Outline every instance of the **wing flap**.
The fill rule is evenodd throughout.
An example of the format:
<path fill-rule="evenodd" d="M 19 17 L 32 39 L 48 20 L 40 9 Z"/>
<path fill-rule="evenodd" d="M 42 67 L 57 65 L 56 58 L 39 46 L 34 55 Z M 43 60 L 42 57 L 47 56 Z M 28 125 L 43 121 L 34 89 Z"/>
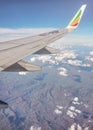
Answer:
<path fill-rule="evenodd" d="M 46 47 L 40 50 L 33 54 L 55 54 L 59 53 L 59 51 L 53 48 L 50 47 Z"/>
<path fill-rule="evenodd" d="M 38 66 L 34 65 L 33 65 L 23 60 L 21 60 L 16 63 L 7 68 L 6 67 L 3 71 L 17 72 L 22 71 L 37 71 L 42 69 Z"/>
<path fill-rule="evenodd" d="M 18 62 L 18 64 L 25 68 L 27 71 L 34 71 L 41 70 L 41 67 L 36 65 L 33 65 L 29 63 L 24 61 L 25 60 L 22 60 Z"/>

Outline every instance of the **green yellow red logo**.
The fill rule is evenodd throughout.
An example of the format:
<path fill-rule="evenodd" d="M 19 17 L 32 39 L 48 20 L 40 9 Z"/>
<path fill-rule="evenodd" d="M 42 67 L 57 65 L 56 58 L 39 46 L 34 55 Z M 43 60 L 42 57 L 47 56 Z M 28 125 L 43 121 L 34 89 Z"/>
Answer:
<path fill-rule="evenodd" d="M 77 26 L 80 20 L 80 18 L 82 11 L 80 10 L 77 15 L 73 21 L 70 26 Z"/>

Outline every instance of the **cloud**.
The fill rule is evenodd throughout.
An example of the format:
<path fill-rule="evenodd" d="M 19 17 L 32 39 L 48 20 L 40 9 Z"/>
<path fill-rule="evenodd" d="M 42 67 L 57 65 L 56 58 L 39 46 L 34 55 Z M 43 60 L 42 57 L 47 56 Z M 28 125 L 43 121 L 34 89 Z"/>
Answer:
<path fill-rule="evenodd" d="M 19 75 L 26 75 L 28 73 L 26 72 L 19 72 Z"/>
<path fill-rule="evenodd" d="M 82 62 L 83 61 L 77 60 L 68 60 L 68 62 L 67 60 L 68 64 L 77 66 L 81 66 Z"/>
<path fill-rule="evenodd" d="M 78 97 L 75 97 L 73 100 L 73 101 L 78 102 L 79 98 L 78 100 Z"/>
<path fill-rule="evenodd" d="M 93 56 L 93 52 L 92 50 L 89 54 Z"/>
<path fill-rule="evenodd" d="M 63 107 L 59 105 L 57 105 L 55 110 L 53 111 L 58 115 L 62 114 L 62 111 Z"/>
<path fill-rule="evenodd" d="M 4 41 L 16 39 L 24 37 L 36 35 L 41 33 L 48 32 L 56 29 L 54 28 L 33 28 L 35 29 L 31 28 L 20 28 L 16 29 L 6 28 L 0 28 L 0 41 Z"/>
<path fill-rule="evenodd" d="M 89 127 L 85 127 L 87 128 L 84 128 L 84 130 L 89 130 Z"/>
<path fill-rule="evenodd" d="M 70 34 L 62 38 L 57 41 L 55 41 L 52 45 L 51 43 L 51 47 L 55 47 L 61 49 L 62 47 L 62 49 L 67 47 L 71 48 L 69 47 L 72 47 L 72 45 L 78 46 L 79 45 L 89 46 L 93 46 L 93 36 L 88 36 L 84 35 L 86 36 L 81 35 L 83 36 L 80 35 Z"/>
<path fill-rule="evenodd" d="M 63 109 L 63 107 L 59 105 L 57 105 L 57 108 L 61 110 Z"/>
<path fill-rule="evenodd" d="M 88 57 L 87 55 L 85 59 L 90 61 L 93 62 L 93 57 L 89 56 Z M 92 54 L 92 53 L 91 52 L 91 54 Z"/>
<path fill-rule="evenodd" d="M 51 56 L 47 55 L 41 55 L 43 56 L 39 56 L 38 59 L 39 60 L 43 62 L 44 63 L 47 61 L 51 61 Z"/>
<path fill-rule="evenodd" d="M 86 63 L 87 64 L 83 64 L 80 66 L 87 67 L 91 67 L 91 65 Z"/>
<path fill-rule="evenodd" d="M 36 58 L 34 57 L 30 58 L 31 63 L 32 62 L 35 62 Z"/>
<path fill-rule="evenodd" d="M 74 118 L 78 115 L 76 114 L 81 114 L 82 112 L 73 105 L 80 105 L 82 103 L 79 103 L 79 101 L 78 97 L 75 97 L 72 101 L 73 106 L 72 104 L 72 106 L 68 107 L 67 114 L 69 117 Z"/>
<path fill-rule="evenodd" d="M 60 109 L 55 109 L 55 111 L 54 112 L 58 115 L 62 114 L 62 111 L 58 110 Z"/>
<path fill-rule="evenodd" d="M 76 128 L 76 123 L 72 124 L 70 128 L 67 129 L 69 130 L 75 130 Z"/>
<path fill-rule="evenodd" d="M 54 58 L 50 55 L 39 55 L 35 57 L 33 57 L 29 60 L 32 62 L 35 62 L 37 60 L 41 61 L 43 63 L 48 62 L 50 64 L 56 64 L 56 61 L 52 59 Z"/>
<path fill-rule="evenodd" d="M 86 56 L 86 58 L 85 59 L 89 61 L 93 62 L 93 51 L 91 52 L 90 53 L 91 56 Z M 93 71 L 92 70 L 92 72 L 93 72 Z"/>
<path fill-rule="evenodd" d="M 24 37 L 31 36 L 46 32 L 49 32 L 53 30 L 57 30 L 57 28 L 19 28 L 15 29 L 9 28 L 0 28 L 0 41 L 5 41 L 9 40 L 16 39 Z M 91 36 L 87 36 L 75 35 L 71 34 L 67 36 L 56 41 L 52 44 L 50 45 L 56 47 L 60 49 L 61 48 L 63 48 L 68 45 L 70 46 L 71 45 L 76 45 L 74 44 L 78 45 L 81 45 L 82 42 L 83 44 L 88 46 L 91 45 L 93 46 L 93 37 Z"/>
<path fill-rule="evenodd" d="M 80 105 L 78 104 L 80 104 L 79 101 L 78 97 L 75 97 L 72 102 L 74 104 Z"/>
<path fill-rule="evenodd" d="M 31 125 L 30 130 L 41 130 L 41 127 L 32 126 Z"/>
<path fill-rule="evenodd" d="M 64 60 L 65 59 L 70 59 L 68 58 L 74 59 L 78 56 L 77 55 L 74 51 L 66 50 L 64 51 L 62 51 L 61 54 L 57 54 L 55 57 L 55 60 L 59 62 Z"/>
<path fill-rule="evenodd" d="M 67 63 L 71 65 L 84 67 L 90 67 L 92 65 L 85 63 L 87 64 L 83 63 L 81 62 L 83 61 L 77 60 L 67 60 Z"/>
<path fill-rule="evenodd" d="M 38 60 L 42 62 L 42 63 L 46 63 L 47 62 L 52 65 L 59 65 L 59 63 L 69 64 L 70 65 L 82 67 L 91 67 L 91 64 L 87 63 L 83 63 L 83 61 L 81 60 L 76 59 L 78 55 L 78 54 L 75 53 L 77 52 L 70 50 L 64 50 L 60 53 L 62 54 L 48 55 L 39 55 L 35 57 L 33 57 L 29 60 L 32 62 L 35 62 L 35 60 Z M 59 70 L 59 74 L 64 76 L 68 76 L 67 71 L 66 69 L 61 68 L 60 70 L 58 69 Z M 93 61 L 93 58 L 87 57 L 85 59 Z"/>
<path fill-rule="evenodd" d="M 78 70 L 79 74 L 81 71 L 82 70 Z"/>
<path fill-rule="evenodd" d="M 4 28 L 0 28 L 0 34 L 39 34 L 45 32 L 52 31 L 50 30 L 55 30 L 55 28 L 33 28 L 35 29 L 31 28 L 20 28 L 16 29 Z"/>
<path fill-rule="evenodd" d="M 76 113 L 70 110 L 68 110 L 67 113 L 68 116 L 72 118 L 74 118 L 78 115 Z"/>
<path fill-rule="evenodd" d="M 79 124 L 73 123 L 70 128 L 67 129 L 69 130 L 82 130 L 82 128 Z"/>
<path fill-rule="evenodd" d="M 73 123 L 68 129 L 69 130 L 89 130 L 89 127 L 82 128 L 80 125 L 80 124 Z"/>
<path fill-rule="evenodd" d="M 68 76 L 66 68 L 60 67 L 59 69 L 58 67 L 59 75 L 64 76 Z"/>
<path fill-rule="evenodd" d="M 81 111 L 80 110 L 75 108 L 75 106 L 70 106 L 67 111 L 67 115 L 72 118 L 74 118 L 78 115 L 76 114 L 81 114 Z"/>

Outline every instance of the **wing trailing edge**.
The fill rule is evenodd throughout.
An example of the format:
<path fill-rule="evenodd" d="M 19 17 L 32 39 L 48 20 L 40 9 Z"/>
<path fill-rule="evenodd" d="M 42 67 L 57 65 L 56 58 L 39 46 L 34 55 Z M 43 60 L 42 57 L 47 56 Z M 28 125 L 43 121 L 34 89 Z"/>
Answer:
<path fill-rule="evenodd" d="M 14 72 L 27 71 L 37 71 L 41 70 L 41 67 L 40 67 L 36 65 L 31 64 L 23 60 L 21 60 L 16 63 L 12 65 L 7 68 L 6 68 L 2 71 Z"/>

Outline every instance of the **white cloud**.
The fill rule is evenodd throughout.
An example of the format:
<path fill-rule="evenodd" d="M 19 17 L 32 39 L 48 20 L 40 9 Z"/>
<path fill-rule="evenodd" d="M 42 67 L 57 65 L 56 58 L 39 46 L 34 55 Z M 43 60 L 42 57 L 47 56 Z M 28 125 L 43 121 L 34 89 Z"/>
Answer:
<path fill-rule="evenodd" d="M 93 56 L 93 51 L 91 51 L 90 54 L 91 55 Z"/>
<path fill-rule="evenodd" d="M 76 114 L 81 114 L 81 112 L 78 108 L 77 110 L 75 106 L 70 106 L 67 111 L 67 115 L 72 118 L 74 118 L 78 115 Z M 76 99 L 75 101 L 77 101 Z"/>
<path fill-rule="evenodd" d="M 68 64 L 77 66 L 81 66 L 82 62 L 83 61 L 77 60 L 68 60 L 68 62 L 67 60 Z"/>
<path fill-rule="evenodd" d="M 71 60 L 73 59 L 67 61 L 67 63 L 71 65 L 84 67 L 90 67 L 92 65 L 85 63 L 87 64 L 83 63 L 81 62 L 83 61 L 77 60 Z"/>
<path fill-rule="evenodd" d="M 78 104 L 80 104 L 79 101 L 78 97 L 75 97 L 72 102 L 74 104 L 80 105 Z"/>
<path fill-rule="evenodd" d="M 44 32 L 48 32 L 56 29 L 54 28 L 19 28 L 15 29 L 7 28 L 0 28 L 0 34 L 37 34 L 38 33 L 39 34 Z"/>
<path fill-rule="evenodd" d="M 82 128 L 80 125 L 80 124 L 73 123 L 68 129 L 68 130 L 89 130 L 89 127 L 86 127 L 83 129 Z"/>
<path fill-rule="evenodd" d="M 59 75 L 64 76 L 68 76 L 67 71 L 65 68 L 62 67 L 58 69 L 59 73 Z"/>
<path fill-rule="evenodd" d="M 57 105 L 55 110 L 53 111 L 58 115 L 62 114 L 62 111 L 63 107 L 59 105 Z"/>
<path fill-rule="evenodd" d="M 69 110 L 74 111 L 75 111 L 75 107 L 74 106 L 70 106 L 69 109 Z"/>
<path fill-rule="evenodd" d="M 76 109 L 75 108 L 75 112 L 80 114 L 82 112 L 80 110 Z"/>
<path fill-rule="evenodd" d="M 89 60 L 93 62 L 93 58 L 91 56 Z"/>
<path fill-rule="evenodd" d="M 33 56 L 30 60 L 31 62 L 35 62 L 36 58 L 34 57 Z"/>
<path fill-rule="evenodd" d="M 69 47 L 69 49 L 72 45 L 76 45 L 77 46 L 83 44 L 81 45 L 88 46 L 93 46 L 93 36 L 84 36 L 71 34 L 67 36 L 62 38 L 63 39 L 59 39 L 59 40 L 54 42 L 54 43 L 50 46 L 55 47 L 59 49 L 63 49 L 67 47 Z"/>
<path fill-rule="evenodd" d="M 77 130 L 82 130 L 82 128 L 78 123 L 77 126 Z"/>
<path fill-rule="evenodd" d="M 69 130 L 75 130 L 76 128 L 76 123 L 72 124 L 70 128 L 67 129 Z"/>
<path fill-rule="evenodd" d="M 73 100 L 73 101 L 78 102 L 79 101 L 78 97 L 75 97 Z"/>
<path fill-rule="evenodd" d="M 81 71 L 82 70 L 78 70 L 79 74 Z"/>
<path fill-rule="evenodd" d="M 56 61 L 61 61 L 65 58 L 60 54 L 57 54 L 55 58 Z"/>
<path fill-rule="evenodd" d="M 76 113 L 70 110 L 68 110 L 67 113 L 68 116 L 72 118 L 74 118 L 78 115 Z"/>
<path fill-rule="evenodd" d="M 85 56 L 87 57 L 85 59 L 90 61 L 93 62 L 93 57 L 89 56 Z"/>
<path fill-rule="evenodd" d="M 38 59 L 39 60 L 43 62 L 44 63 L 47 61 L 51 61 L 51 56 L 47 55 L 41 55 L 43 56 L 39 56 Z"/>
<path fill-rule="evenodd" d="M 58 109 L 55 109 L 54 112 L 58 115 L 62 114 L 62 111 Z"/>
<path fill-rule="evenodd" d="M 74 51 L 65 50 L 67 51 L 62 51 L 61 54 L 57 54 L 55 57 L 55 60 L 58 61 L 62 61 L 64 59 L 69 58 L 74 59 L 78 56 L 77 55 Z"/>
<path fill-rule="evenodd" d="M 63 106 L 57 105 L 57 108 L 61 110 L 63 109 Z"/>
<path fill-rule="evenodd" d="M 67 115 L 68 115 L 73 118 L 78 114 L 82 113 L 81 112 L 81 111 L 77 109 L 73 106 L 70 106 L 68 109 Z"/>
<path fill-rule="evenodd" d="M 48 62 L 50 64 L 57 64 L 57 62 L 53 59 L 51 55 L 40 55 L 34 58 L 31 58 L 30 61 L 35 62 L 33 61 L 38 60 L 42 62 L 43 63 Z"/>
<path fill-rule="evenodd" d="M 83 64 L 80 66 L 87 67 L 91 67 L 91 65 L 89 64 Z"/>
<path fill-rule="evenodd" d="M 1 36 L 0 37 L 0 41 L 5 41 L 14 39 L 21 38 L 26 36 L 30 36 L 46 32 L 49 32 L 53 30 L 55 30 L 58 28 L 19 28 L 15 29 L 9 28 L 0 28 L 0 32 Z M 83 44 L 88 46 L 91 45 L 92 45 L 93 41 L 93 37 L 91 36 L 82 36 L 76 35 L 70 34 L 72 35 L 69 35 L 65 37 L 54 42 L 53 45 L 50 46 L 54 46 L 60 49 L 65 47 L 65 46 L 69 45 L 69 47 L 74 44 L 81 45 L 82 42 Z"/>
<path fill-rule="evenodd" d="M 46 32 L 50 32 L 51 31 L 56 29 L 54 28 L 33 28 L 35 29 L 31 28 L 20 28 L 16 29 L 6 28 L 0 28 L 0 41 L 6 41 L 20 38 L 24 37 L 31 36 Z"/>
<path fill-rule="evenodd" d="M 70 128 L 67 129 L 69 130 L 82 130 L 82 128 L 79 124 L 73 123 Z"/>
<path fill-rule="evenodd" d="M 87 128 L 84 128 L 84 130 L 89 130 L 89 127 L 85 127 Z"/>
<path fill-rule="evenodd" d="M 66 72 L 62 71 L 61 72 L 60 70 L 59 75 L 64 76 L 68 76 Z"/>
<path fill-rule="evenodd" d="M 90 61 L 93 62 L 93 51 L 92 51 L 88 54 L 90 54 L 90 56 L 86 56 L 85 59 Z"/>
<path fill-rule="evenodd" d="M 32 126 L 31 125 L 30 130 L 41 130 L 41 127 Z"/>
<path fill-rule="evenodd" d="M 19 75 L 26 75 L 28 73 L 26 72 L 19 72 Z"/>

